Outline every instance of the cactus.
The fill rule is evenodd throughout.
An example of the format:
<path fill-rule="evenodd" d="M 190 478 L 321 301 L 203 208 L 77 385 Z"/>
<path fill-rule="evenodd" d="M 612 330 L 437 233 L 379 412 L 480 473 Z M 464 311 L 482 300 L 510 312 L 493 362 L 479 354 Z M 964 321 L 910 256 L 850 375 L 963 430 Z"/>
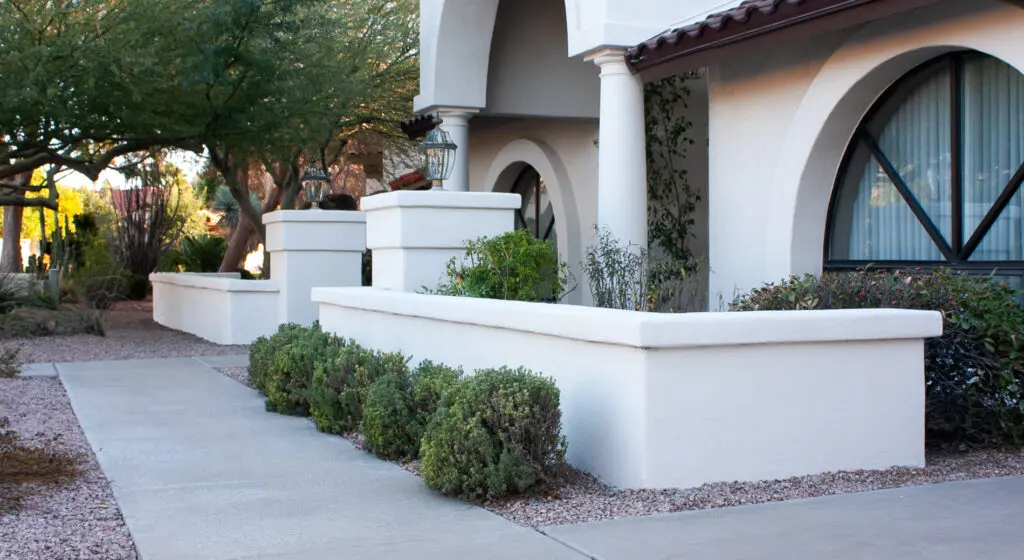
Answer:
<path fill-rule="evenodd" d="M 51 245 L 51 256 L 48 287 L 52 294 L 59 298 L 60 290 L 60 283 L 62 278 L 67 278 L 70 272 L 71 263 L 74 261 L 73 249 L 67 236 L 63 233 L 70 230 L 70 225 L 66 216 L 63 231 L 59 222 L 57 222 L 52 234 Z"/>

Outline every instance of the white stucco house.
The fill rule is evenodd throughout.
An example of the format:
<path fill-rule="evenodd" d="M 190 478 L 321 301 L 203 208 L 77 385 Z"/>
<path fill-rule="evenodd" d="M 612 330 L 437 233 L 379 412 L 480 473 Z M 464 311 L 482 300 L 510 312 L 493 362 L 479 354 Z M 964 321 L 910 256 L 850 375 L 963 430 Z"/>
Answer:
<path fill-rule="evenodd" d="M 540 236 L 555 237 L 561 257 L 575 267 L 592 239 L 594 224 L 607 225 L 620 239 L 643 245 L 647 240 L 643 83 L 682 73 L 694 75 L 687 111 L 696 141 L 687 158 L 690 181 L 703 192 L 692 249 L 711 263 L 709 298 L 713 301 L 789 275 L 864 266 L 948 265 L 1010 276 L 1024 274 L 1024 200 L 1018 193 L 1024 172 L 1024 3 L 1018 0 L 750 0 L 421 0 L 421 92 L 414 107 L 420 116 L 405 123 L 410 137 L 425 134 L 439 118 L 460 148 L 447 190 L 520 192 L 525 200 L 520 223 Z"/>

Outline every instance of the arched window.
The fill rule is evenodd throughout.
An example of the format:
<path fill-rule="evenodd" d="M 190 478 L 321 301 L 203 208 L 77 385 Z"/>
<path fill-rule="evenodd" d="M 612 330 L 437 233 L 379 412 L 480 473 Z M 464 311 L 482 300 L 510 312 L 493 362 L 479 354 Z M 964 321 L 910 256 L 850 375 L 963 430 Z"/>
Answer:
<path fill-rule="evenodd" d="M 834 188 L 825 251 L 825 269 L 839 270 L 864 267 L 895 268 L 938 266 L 1017 277 L 1024 276 L 1024 195 L 1019 194 L 1024 177 L 1024 75 L 1002 61 L 976 52 L 957 52 L 925 63 L 894 84 L 882 97 L 860 125 L 846 153 Z"/>
<path fill-rule="evenodd" d="M 546 185 L 537 170 L 527 164 L 518 175 L 513 184 L 510 192 L 520 194 L 522 199 L 522 206 L 516 213 L 516 229 L 525 229 L 539 239 L 555 241 L 555 222 L 553 208 L 548 194 Z"/>

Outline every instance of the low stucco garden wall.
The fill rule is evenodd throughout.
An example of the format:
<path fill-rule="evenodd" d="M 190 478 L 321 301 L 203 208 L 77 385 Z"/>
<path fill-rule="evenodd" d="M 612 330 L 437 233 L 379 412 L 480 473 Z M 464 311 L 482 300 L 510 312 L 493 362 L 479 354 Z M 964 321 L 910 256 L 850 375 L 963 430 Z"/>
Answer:
<path fill-rule="evenodd" d="M 279 286 L 272 280 L 241 280 L 239 273 L 207 274 L 177 273 L 154 273 L 149 276 L 153 287 L 153 318 L 158 324 L 177 330 L 187 332 L 218 344 L 248 344 L 258 337 L 274 333 L 278 326 L 278 310 Z"/>
<path fill-rule="evenodd" d="M 693 487 L 707 482 L 761 480 L 842 470 L 924 465 L 924 384 L 923 339 L 942 333 L 939 313 L 898 310 L 864 310 L 732 313 L 654 314 L 571 306 L 421 295 L 365 288 L 314 288 L 323 327 L 373 349 L 404 352 L 415 360 L 430 359 L 471 370 L 497 366 L 524 366 L 553 377 L 562 392 L 563 429 L 569 443 L 569 462 L 615 486 L 629 488 Z"/>

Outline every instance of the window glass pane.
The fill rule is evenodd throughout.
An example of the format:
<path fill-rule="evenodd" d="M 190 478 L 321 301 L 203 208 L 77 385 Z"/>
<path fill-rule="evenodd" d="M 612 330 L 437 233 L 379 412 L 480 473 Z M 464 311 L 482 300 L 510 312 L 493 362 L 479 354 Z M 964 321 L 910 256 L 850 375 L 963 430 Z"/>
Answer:
<path fill-rule="evenodd" d="M 906 84 L 904 93 L 893 96 L 891 106 L 882 108 L 869 128 L 877 138 L 880 147 L 947 241 L 951 240 L 952 217 L 950 212 L 952 197 L 951 182 L 951 77 L 947 64 L 939 64 L 918 79 Z"/>
<path fill-rule="evenodd" d="M 848 174 L 840 185 L 841 193 L 833 220 L 833 234 L 830 258 L 838 260 L 942 260 L 941 253 L 879 164 L 862 145 L 854 153 L 848 165 Z"/>
<path fill-rule="evenodd" d="M 1019 190 L 994 223 L 986 236 L 968 260 L 975 261 L 993 261 L 1024 260 L 1022 228 L 1022 220 L 1024 216 L 1023 200 Z M 979 223 L 989 209 L 991 205 L 973 204 L 965 204 L 965 221 L 969 220 L 973 223 Z"/>
<path fill-rule="evenodd" d="M 979 223 L 1024 160 L 1024 76 L 1000 60 L 988 57 L 972 57 L 966 60 L 963 71 L 963 114 L 964 194 L 964 238 L 969 238 L 973 234 Z M 1003 258 L 1020 259 L 1020 198 L 1015 196 L 1015 200 L 988 236 L 982 246 L 992 255 L 1001 254 L 1016 255 Z M 997 260 L 975 254 L 971 260 Z M 1018 223 L 1012 227 L 1006 222 L 1011 219 Z"/>

